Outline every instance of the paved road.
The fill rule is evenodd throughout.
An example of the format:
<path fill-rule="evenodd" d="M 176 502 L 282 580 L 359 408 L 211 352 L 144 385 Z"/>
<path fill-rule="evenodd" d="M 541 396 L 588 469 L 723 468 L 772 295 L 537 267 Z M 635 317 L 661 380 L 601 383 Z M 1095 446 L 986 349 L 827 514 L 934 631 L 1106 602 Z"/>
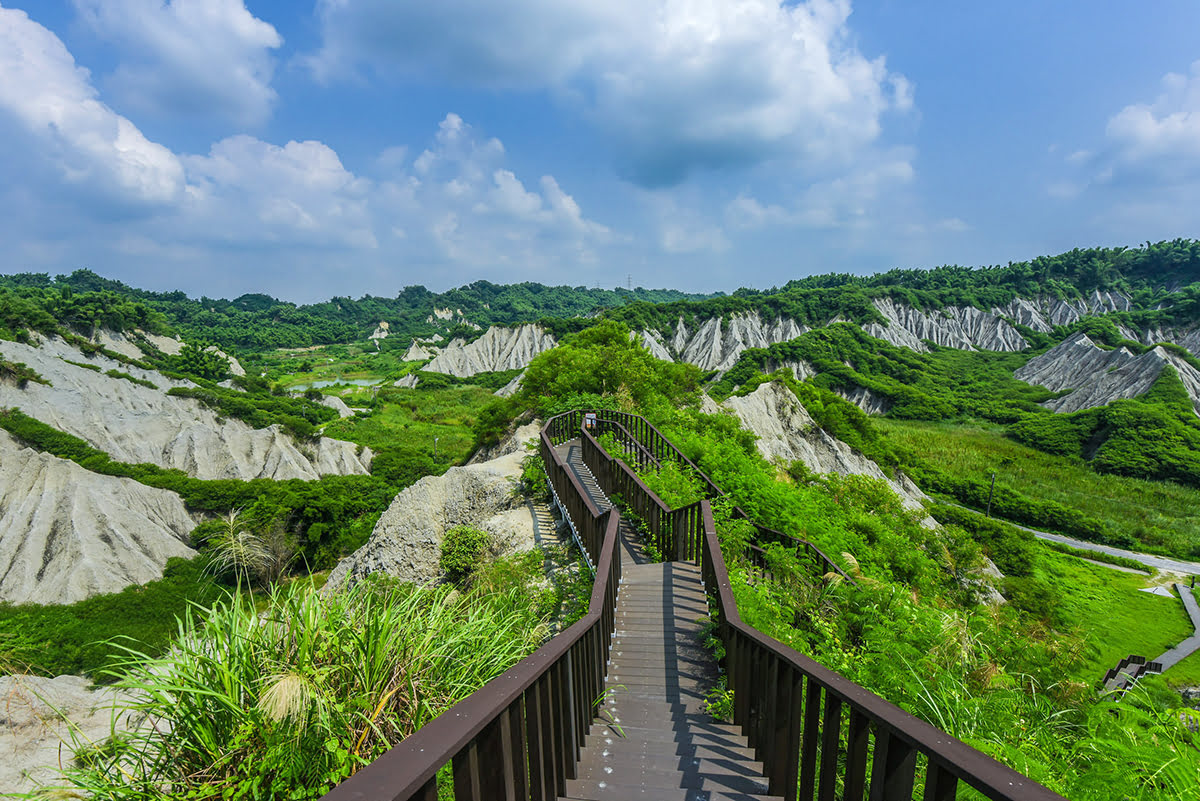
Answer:
<path fill-rule="evenodd" d="M 1132 559 L 1155 569 L 1179 573 L 1200 575 L 1200 563 L 1184 561 L 1155 555 L 1141 553 L 1052 534 L 1018 526 L 1032 533 L 1039 538 L 1066 544 L 1073 547 Z"/>

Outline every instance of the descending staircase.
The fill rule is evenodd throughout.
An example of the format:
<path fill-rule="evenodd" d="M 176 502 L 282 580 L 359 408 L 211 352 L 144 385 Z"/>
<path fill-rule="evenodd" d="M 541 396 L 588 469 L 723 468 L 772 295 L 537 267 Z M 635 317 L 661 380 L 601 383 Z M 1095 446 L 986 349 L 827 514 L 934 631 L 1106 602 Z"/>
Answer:
<path fill-rule="evenodd" d="M 638 534 L 624 518 L 620 527 L 623 568 L 616 609 L 616 621 L 605 684 L 605 693 L 581 751 L 577 778 L 567 781 L 563 801 L 600 801 L 604 799 L 651 799 L 661 801 L 765 801 L 779 798 L 767 795 L 767 779 L 738 727 L 713 721 L 704 708 L 704 698 L 717 681 L 717 666 L 711 653 L 700 640 L 708 608 L 698 566 L 687 562 L 650 563 L 641 547 Z M 612 506 L 585 465 L 577 441 L 559 446 L 559 450 L 595 504 L 603 510 Z"/>

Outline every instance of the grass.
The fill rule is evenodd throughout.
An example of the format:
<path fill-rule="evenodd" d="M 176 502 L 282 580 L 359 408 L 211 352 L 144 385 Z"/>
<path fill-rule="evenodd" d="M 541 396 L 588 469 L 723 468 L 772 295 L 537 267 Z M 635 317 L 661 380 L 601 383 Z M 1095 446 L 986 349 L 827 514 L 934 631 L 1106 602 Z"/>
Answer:
<path fill-rule="evenodd" d="M 102 670 L 123 652 L 122 646 L 134 646 L 155 655 L 166 649 L 176 631 L 176 617 L 186 617 L 195 609 L 194 604 L 208 605 L 229 591 L 214 583 L 204 569 L 202 559 L 187 560 L 174 558 L 168 561 L 163 578 L 143 585 L 133 585 L 117 593 L 99 595 L 71 605 L 0 604 L 0 664 L 8 669 L 48 676 L 84 674 L 103 679 Z"/>
<path fill-rule="evenodd" d="M 352 406 L 374 406 L 368 416 L 348 418 L 330 423 L 324 430 L 324 435 L 362 444 L 382 453 L 399 449 L 412 454 L 422 454 L 437 465 L 447 466 L 460 463 L 470 456 L 474 440 L 472 429 L 479 411 L 495 397 L 489 390 L 472 386 L 459 386 L 433 390 L 396 388 L 380 389 L 375 398 L 368 392 L 345 396 L 345 401 Z"/>
<path fill-rule="evenodd" d="M 1030 497 L 1055 501 L 1108 524 L 1115 531 L 1130 534 L 1149 551 L 1170 553 L 1185 558 L 1200 558 L 1200 490 L 1169 483 L 1098 474 L 1080 461 L 1046 454 L 1005 438 L 1002 427 L 983 424 L 932 423 L 875 418 L 872 422 L 893 441 L 950 474 L 987 482 L 995 469 L 997 486 L 1005 485 Z"/>
<path fill-rule="evenodd" d="M 405 351 L 392 348 L 376 352 L 374 348 L 351 344 L 341 344 L 300 350 L 282 349 L 259 355 L 246 367 L 257 372 L 266 371 L 267 377 L 286 388 L 305 386 L 317 381 L 366 380 L 382 381 L 386 379 L 395 380 L 410 371 L 412 365 L 406 365 L 401 359 Z"/>
<path fill-rule="evenodd" d="M 1075 628 L 1085 639 L 1075 678 L 1090 685 L 1096 682 L 1121 659 L 1133 653 L 1152 659 L 1193 633 L 1193 628 L 1180 600 L 1141 592 L 1142 588 L 1153 585 L 1152 577 L 1122 572 L 1044 548 L 1040 555 L 1036 576 L 1055 587 L 1060 600 L 1055 620 L 1059 628 Z M 1166 674 L 1168 681 L 1174 678 L 1174 669 Z"/>
<path fill-rule="evenodd" d="M 243 598 L 219 602 L 180 628 L 174 649 L 157 659 L 129 651 L 120 686 L 138 698 L 132 708 L 150 723 L 102 744 L 77 743 L 75 766 L 66 772 L 70 785 L 94 799 L 214 801 L 231 798 L 314 799 L 536 648 L 547 633 L 533 594 L 521 586 L 489 594 L 460 593 L 450 588 L 420 589 L 387 581 L 371 581 L 330 594 L 316 593 L 298 584 L 272 592 L 263 613 Z"/>

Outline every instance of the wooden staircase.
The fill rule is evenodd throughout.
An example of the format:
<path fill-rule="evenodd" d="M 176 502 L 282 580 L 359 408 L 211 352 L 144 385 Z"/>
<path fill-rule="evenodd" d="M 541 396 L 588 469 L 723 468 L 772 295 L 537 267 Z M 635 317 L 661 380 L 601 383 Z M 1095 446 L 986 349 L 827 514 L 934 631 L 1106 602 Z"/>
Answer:
<path fill-rule="evenodd" d="M 779 798 L 768 795 L 763 770 L 738 727 L 714 721 L 704 708 L 705 695 L 716 685 L 718 673 L 715 660 L 702 641 L 708 609 L 698 565 L 686 562 L 650 563 L 634 530 L 624 519 L 620 529 L 624 570 L 617 597 L 616 620 L 603 695 L 580 755 L 577 778 L 567 780 L 564 801 L 600 801 L 604 799 L 653 799 L 657 801 L 754 801 Z M 603 510 L 612 506 L 583 462 L 577 443 L 567 443 L 558 448 L 595 504 Z"/>

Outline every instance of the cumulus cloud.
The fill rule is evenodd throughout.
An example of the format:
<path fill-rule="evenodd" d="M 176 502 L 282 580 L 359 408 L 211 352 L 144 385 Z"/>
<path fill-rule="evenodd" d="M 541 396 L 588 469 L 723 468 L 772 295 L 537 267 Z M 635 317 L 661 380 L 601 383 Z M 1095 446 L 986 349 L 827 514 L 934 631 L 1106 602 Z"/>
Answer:
<path fill-rule="evenodd" d="M 107 81 L 124 106 L 150 112 L 210 117 L 216 116 L 240 125 L 258 124 L 268 116 L 278 96 L 271 87 L 274 65 L 272 54 L 283 42 L 275 27 L 253 16 L 241 0 L 73 0 L 80 17 L 97 35 L 120 46 L 122 61 Z"/>
<path fill-rule="evenodd" d="M 95 196 L 131 207 L 156 207 L 176 201 L 184 186 L 184 170 L 178 158 L 168 149 L 147 139 L 134 124 L 97 99 L 88 71 L 78 66 L 60 39 L 19 10 L 0 8 L 0 111 L 8 116 L 7 122 L 38 143 L 38 155 L 54 167 L 65 182 Z"/>
<path fill-rule="evenodd" d="M 318 76 L 327 80 L 364 65 L 427 80 L 456 80 L 465 84 L 550 90 L 565 103 L 579 105 L 610 133 L 629 176 L 643 186 L 675 185 L 697 169 L 751 165 L 780 158 L 820 175 L 842 169 L 880 137 L 883 114 L 912 106 L 911 87 L 903 77 L 889 72 L 883 58 L 869 59 L 853 46 L 848 26 L 850 0 L 810 0 L 801 4 L 778 0 L 614 0 L 514 0 L 505 4 L 479 0 L 443 0 L 437 3 L 395 3 L 388 0 L 318 0 L 324 46 L 309 60 Z"/>
<path fill-rule="evenodd" d="M 595 248 L 614 239 L 607 227 L 584 216 L 578 202 L 550 175 L 525 179 L 506 163 L 506 150 L 499 140 L 482 135 L 454 113 L 440 122 L 427 148 L 410 162 L 404 145 L 386 149 L 374 163 L 374 175 L 358 175 L 323 141 L 290 141 L 280 146 L 245 134 L 222 138 L 202 154 L 179 154 L 147 138 L 134 124 L 102 102 L 87 70 L 78 67 L 60 39 L 22 12 L 0 7 L 0 132 L 10 147 L 0 151 L 0 234 L 13 243 L 13 250 L 37 264 L 73 249 L 93 265 L 102 264 L 101 250 L 120 260 L 202 263 L 217 277 L 224 257 L 214 265 L 212 253 L 289 252 L 288 263 L 316 263 L 318 253 L 349 256 L 357 263 L 413 262 L 469 268 L 516 264 L 527 269 L 593 261 Z M 72 215 L 56 213 L 64 197 L 73 203 Z"/>
<path fill-rule="evenodd" d="M 1111 145 L 1101 177 L 1120 179 L 1137 172 L 1168 180 L 1195 177 L 1200 167 L 1200 60 L 1191 65 L 1189 74 L 1168 73 L 1162 80 L 1163 90 L 1154 102 L 1129 105 L 1113 116 L 1107 124 L 1106 135 Z"/>
<path fill-rule="evenodd" d="M 530 187 L 504 165 L 505 149 L 500 140 L 482 136 L 453 112 L 443 119 L 431 144 L 414 159 L 410 169 L 398 169 L 381 187 L 380 196 L 384 202 L 405 215 L 419 214 L 430 220 L 426 227 L 434 247 L 442 256 L 464 264 L 517 263 L 538 265 L 564 254 L 591 261 L 594 247 L 612 240 L 612 232 L 604 225 L 585 218 L 577 201 L 563 190 L 553 176 L 542 176 L 535 187 Z M 406 226 L 405 237 L 412 238 L 411 226 Z"/>

